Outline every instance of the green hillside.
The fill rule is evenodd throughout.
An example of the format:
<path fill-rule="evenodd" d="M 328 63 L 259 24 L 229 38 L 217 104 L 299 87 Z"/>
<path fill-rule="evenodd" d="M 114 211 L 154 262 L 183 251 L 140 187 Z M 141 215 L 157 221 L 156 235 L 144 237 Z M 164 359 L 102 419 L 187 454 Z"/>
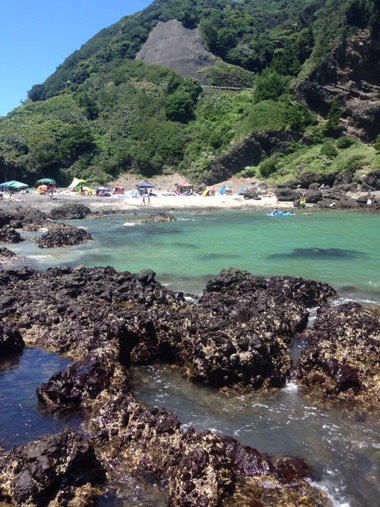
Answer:
<path fill-rule="evenodd" d="M 285 180 L 306 165 L 318 171 L 346 170 L 354 164 L 358 169 L 376 167 L 379 161 L 375 149 L 358 141 L 346 141 L 349 146 L 343 148 L 344 127 L 340 121 L 341 110 L 335 106 L 325 118 L 318 116 L 295 98 L 293 87 L 325 59 L 341 40 L 363 30 L 376 35 L 378 28 L 379 0 L 322 1 L 298 0 L 293 1 L 255 0 L 156 0 L 145 10 L 104 29 L 74 53 L 43 83 L 33 86 L 25 103 L 0 120 L 0 176 L 1 180 L 18 179 L 31 183 L 44 176 L 55 177 L 62 186 L 78 175 L 93 183 L 105 183 L 122 173 L 131 172 L 147 176 L 178 171 L 195 181 L 201 181 L 217 157 L 252 133 L 285 130 L 305 133 L 308 143 L 295 143 L 290 153 L 277 154 L 272 162 L 267 160 L 256 167 L 247 166 L 244 173 Z M 173 71 L 133 60 L 157 22 L 178 19 L 185 27 L 199 26 L 205 47 L 219 59 L 217 65 L 205 71 L 214 86 L 240 88 L 236 91 L 203 89 L 197 80 L 181 77 Z"/>

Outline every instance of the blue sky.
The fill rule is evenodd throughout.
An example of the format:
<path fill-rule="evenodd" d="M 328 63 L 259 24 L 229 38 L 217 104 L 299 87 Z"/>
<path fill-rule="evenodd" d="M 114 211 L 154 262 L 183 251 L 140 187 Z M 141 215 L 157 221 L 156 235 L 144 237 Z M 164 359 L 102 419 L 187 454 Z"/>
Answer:
<path fill-rule="evenodd" d="M 27 92 L 36 84 L 44 82 L 69 55 L 79 48 L 98 32 L 121 19 L 122 17 L 144 9 L 154 0 L 0 0 L 0 115 L 5 115 L 27 98 Z"/>

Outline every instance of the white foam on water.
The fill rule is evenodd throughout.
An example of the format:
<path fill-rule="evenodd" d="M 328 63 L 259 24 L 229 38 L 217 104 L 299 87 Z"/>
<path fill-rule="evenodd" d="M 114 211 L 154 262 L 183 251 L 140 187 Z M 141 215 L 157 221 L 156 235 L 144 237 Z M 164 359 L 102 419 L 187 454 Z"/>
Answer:
<path fill-rule="evenodd" d="M 299 388 L 298 383 L 297 385 L 294 381 L 291 381 L 287 382 L 286 386 L 282 389 L 284 392 L 288 392 L 295 393 L 297 392 Z"/>
<path fill-rule="evenodd" d="M 350 507 L 351 505 L 343 496 L 341 491 L 335 486 L 330 485 L 326 480 L 320 482 L 316 482 L 308 479 L 309 484 L 313 487 L 317 489 L 322 490 L 331 502 L 334 507 Z M 334 476 L 335 472 L 331 470 L 326 471 L 329 475 Z"/>
<path fill-rule="evenodd" d="M 131 227 L 136 226 L 137 224 L 133 222 L 127 222 L 122 224 L 124 225 L 122 226 Z"/>

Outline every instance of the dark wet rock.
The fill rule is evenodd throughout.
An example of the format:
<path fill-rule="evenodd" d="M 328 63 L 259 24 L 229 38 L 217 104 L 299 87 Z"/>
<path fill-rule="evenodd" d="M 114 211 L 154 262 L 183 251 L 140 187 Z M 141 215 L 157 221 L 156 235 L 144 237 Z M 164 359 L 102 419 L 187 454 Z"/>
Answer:
<path fill-rule="evenodd" d="M 14 228 L 22 228 L 27 225 L 40 225 L 46 222 L 47 217 L 45 213 L 44 213 L 39 210 L 32 207 L 23 207 L 19 206 L 0 213 L 0 227 L 3 227 L 7 225 Z"/>
<path fill-rule="evenodd" d="M 151 213 L 149 219 L 144 221 L 147 223 L 156 222 L 171 222 L 176 221 L 175 217 L 169 213 L 165 212 L 154 212 L 156 213 Z"/>
<path fill-rule="evenodd" d="M 57 374 L 38 389 L 39 399 L 54 411 L 70 408 L 81 409 L 85 416 L 83 424 L 111 483 L 124 479 L 127 472 L 151 477 L 165 488 L 169 505 L 220 505 L 230 499 L 241 505 L 273 505 L 285 495 L 288 506 L 299 506 L 307 498 L 319 498 L 319 506 L 328 505 L 325 498 L 305 481 L 307 466 L 295 458 L 270 458 L 231 439 L 208 432 L 198 433 L 191 429 L 183 430 L 176 415 L 163 408 L 147 408 L 130 394 L 128 386 L 128 367 L 133 364 L 176 363 L 189 378 L 222 387 L 273 387 L 282 385 L 290 371 L 291 363 L 286 345 L 295 333 L 305 330 L 308 317 L 308 307 L 323 304 L 336 293 L 329 285 L 291 277 L 258 277 L 237 269 L 226 270 L 209 282 L 198 304 L 187 302 L 182 294 L 170 291 L 157 282 L 153 271 L 145 270 L 136 275 L 127 272 L 119 273 L 112 268 L 50 268 L 43 273 L 27 268 L 0 271 L 1 296 L 8 305 L 1 308 L 3 321 L 14 324 L 28 346 L 38 346 L 70 356 L 76 362 Z M 79 498 L 86 486 L 92 492 L 92 485 L 74 482 L 68 457 L 58 476 L 49 468 L 56 466 L 54 459 L 46 465 L 45 472 L 55 498 L 64 498 L 67 492 Z M 4 496 L 15 497 L 14 480 L 8 479 L 0 489 Z M 24 498 L 31 494 L 28 479 L 17 497 Z M 37 459 L 37 498 L 41 498 L 40 464 Z M 9 475 L 10 458 L 4 458 L 2 470 Z M 92 471 L 92 464 L 82 463 L 83 473 Z M 61 492 L 63 481 L 68 487 Z M 64 455 L 64 449 L 53 457 Z M 270 488 L 272 498 L 266 497 Z M 17 455 L 12 463 L 19 463 Z"/>
<path fill-rule="evenodd" d="M 69 224 L 53 223 L 49 226 L 49 230 L 39 238 L 37 240 L 38 248 L 50 248 L 75 245 L 80 244 L 92 240 L 92 237 L 85 229 L 76 227 Z"/>
<path fill-rule="evenodd" d="M 9 227 L 5 227 L 5 228 L 0 229 L 0 243 L 15 244 L 23 241 L 23 239 L 20 233 L 14 229 Z"/>
<path fill-rule="evenodd" d="M 183 430 L 176 416 L 164 408 L 147 408 L 132 397 L 114 389 L 114 394 L 103 404 L 100 399 L 95 402 L 93 415 L 89 424 L 89 428 L 97 448 L 107 458 L 103 460 L 117 477 L 128 462 L 128 468 L 136 473 L 152 474 L 154 478 L 163 481 L 167 486 L 168 505 L 200 505 L 217 506 L 236 499 L 236 491 L 240 495 L 244 494 L 246 501 L 236 505 L 259 505 L 258 501 L 265 493 L 267 485 L 271 484 L 270 491 L 276 490 L 279 499 L 285 494 L 292 498 L 286 505 L 295 507 L 313 495 L 319 498 L 321 506 L 328 505 L 327 500 L 323 495 L 309 486 L 305 479 L 309 474 L 307 466 L 301 458 L 278 458 L 274 460 L 252 448 L 242 445 L 231 437 L 216 435 L 209 431 L 198 433 L 192 428 Z M 112 441 L 115 449 L 110 452 L 107 444 Z M 261 505 L 269 506 L 274 504 L 267 501 Z"/>
<path fill-rule="evenodd" d="M 343 209 L 352 210 L 360 208 L 360 201 L 356 200 L 345 193 L 334 188 L 333 189 L 324 191 L 322 194 L 322 199 L 318 203 L 319 208 L 328 208 Z"/>
<path fill-rule="evenodd" d="M 84 400 L 93 399 L 102 391 L 110 385 L 110 378 L 112 375 L 112 366 L 108 366 L 102 359 L 94 355 L 89 355 L 83 360 L 68 366 L 65 370 L 55 373 L 48 382 L 42 384 L 37 390 L 37 395 L 40 401 L 46 404 L 48 408 L 62 410 L 77 408 L 82 404 Z"/>
<path fill-rule="evenodd" d="M 257 189 L 248 189 L 244 191 L 242 195 L 243 195 L 244 199 L 262 200 L 261 199 L 261 197 L 258 192 Z"/>
<path fill-rule="evenodd" d="M 21 335 L 17 328 L 15 324 L 0 321 L 0 356 L 5 356 L 3 355 L 18 353 L 22 351 L 25 345 Z M 0 298 L 0 304 L 7 304 L 7 302 L 2 298 Z"/>
<path fill-rule="evenodd" d="M 86 206 L 82 204 L 66 204 L 61 206 L 53 208 L 49 213 L 49 217 L 53 220 L 61 220 L 80 219 L 84 219 L 86 216 L 91 214 L 91 210 Z"/>
<path fill-rule="evenodd" d="M 301 356 L 297 370 L 297 376 L 305 391 L 322 400 L 345 401 L 364 404 L 373 407 L 380 402 L 380 388 L 379 384 L 380 372 L 380 318 L 364 309 L 356 303 L 349 303 L 336 307 L 324 307 L 319 310 L 313 328 L 308 330 L 305 334 L 310 346 Z"/>
<path fill-rule="evenodd" d="M 146 224 L 149 223 L 170 222 L 175 222 L 176 218 L 170 213 L 166 212 L 152 212 L 154 213 L 150 213 L 148 218 L 144 218 L 136 219 L 137 218 L 127 220 L 127 222 L 134 223 Z"/>
<path fill-rule="evenodd" d="M 89 441 L 72 430 L 65 430 L 57 435 L 46 435 L 39 439 L 0 455 L 0 499 L 11 505 L 23 506 L 28 505 L 42 506 L 53 505 L 48 502 L 55 502 L 54 505 L 90 505 L 98 492 L 98 487 L 105 482 L 105 473 L 103 467 L 97 459 L 93 448 Z"/>
<path fill-rule="evenodd" d="M 0 249 L 0 261 L 10 260 L 13 258 L 17 258 L 18 256 L 12 251 L 5 247 L 1 248 Z"/>

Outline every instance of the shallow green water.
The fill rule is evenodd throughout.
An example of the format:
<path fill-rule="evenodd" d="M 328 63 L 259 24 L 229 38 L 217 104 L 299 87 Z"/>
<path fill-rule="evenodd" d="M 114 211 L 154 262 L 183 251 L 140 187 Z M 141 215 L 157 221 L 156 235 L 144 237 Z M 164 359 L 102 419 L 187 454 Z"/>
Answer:
<path fill-rule="evenodd" d="M 11 246 L 14 251 L 32 257 L 34 265 L 43 269 L 53 265 L 73 265 L 82 264 L 89 266 L 112 265 L 118 270 L 136 272 L 149 267 L 157 273 L 157 279 L 175 289 L 191 292 L 201 292 L 208 278 L 216 275 L 224 268 L 235 267 L 262 275 L 289 275 L 300 276 L 328 282 L 348 297 L 380 301 L 380 214 L 321 211 L 305 216 L 300 213 L 291 217 L 268 217 L 264 211 L 247 212 L 230 211 L 204 215 L 176 214 L 177 221 L 169 223 L 133 224 L 139 217 L 116 215 L 106 219 L 74 221 L 72 223 L 86 228 L 92 235 L 95 241 L 74 247 L 43 250 L 31 242 Z"/>

